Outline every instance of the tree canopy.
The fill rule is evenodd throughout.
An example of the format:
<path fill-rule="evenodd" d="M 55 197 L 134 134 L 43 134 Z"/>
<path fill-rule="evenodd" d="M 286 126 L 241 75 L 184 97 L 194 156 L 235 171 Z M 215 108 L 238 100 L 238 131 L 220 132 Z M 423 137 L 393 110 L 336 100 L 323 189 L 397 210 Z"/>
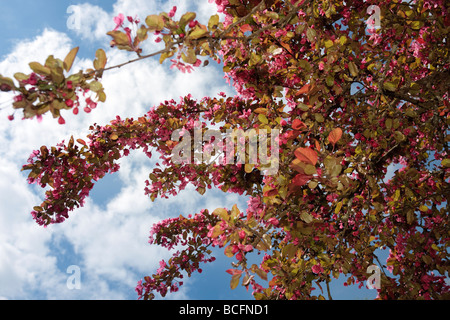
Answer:
<path fill-rule="evenodd" d="M 48 188 L 45 200 L 30 212 L 37 223 L 44 226 L 65 221 L 71 212 L 82 205 L 96 182 L 107 174 L 119 170 L 119 160 L 138 148 L 151 157 L 159 154 L 163 164 L 150 171 L 144 192 L 153 201 L 175 195 L 191 183 L 201 195 L 211 187 L 249 196 L 248 208 L 218 208 L 211 212 L 206 209 L 188 216 L 176 216 L 156 224 L 150 231 L 150 244 L 180 249 L 152 275 L 138 281 L 136 288 L 139 298 L 149 299 L 178 290 L 183 278 L 199 270 L 202 263 L 214 262 L 211 247 L 223 248 L 224 255 L 233 259 L 233 267 L 228 270 L 232 290 L 240 284 L 252 289 L 255 299 L 332 299 L 328 285 L 333 278 L 346 277 L 346 284 L 362 284 L 371 277 L 370 266 L 375 265 L 381 270 L 378 299 L 449 299 L 449 287 L 445 281 L 449 272 L 448 248 L 450 239 L 449 218 L 450 172 L 449 139 L 449 3 L 437 0 L 396 1 L 215 0 L 219 12 L 206 21 L 197 21 L 194 11 L 178 14 L 175 7 L 169 12 L 146 14 L 144 21 L 121 14 L 115 18 L 116 28 L 108 33 L 113 47 L 135 53 L 137 58 L 111 67 L 104 49 L 96 50 L 92 69 L 71 71 L 78 48 L 72 49 L 63 60 L 50 55 L 45 62 L 30 62 L 31 74 L 15 73 L 12 78 L 0 76 L 1 91 L 14 91 L 13 109 L 23 110 L 23 119 L 52 115 L 61 125 L 83 110 L 88 113 L 107 99 L 107 90 L 101 83 L 103 72 L 155 56 L 183 72 L 195 72 L 195 68 L 207 66 L 210 60 L 221 64 L 226 77 L 238 92 L 235 96 L 220 95 L 196 100 L 189 95 L 177 101 L 164 101 L 137 119 L 116 117 L 107 126 L 91 125 L 89 135 L 50 147 L 43 146 L 32 154 L 23 169 L 29 171 L 28 181 Z M 173 156 L 183 143 L 173 135 L 194 136 L 197 129 L 204 138 L 211 129 L 225 137 L 228 130 L 252 132 L 273 151 L 268 161 L 251 161 L 249 148 L 230 162 L 218 151 L 215 161 L 195 161 L 219 142 L 209 138 L 184 148 L 184 159 Z M 141 45 L 153 33 L 161 50 L 149 53 L 143 52 Z M 259 264 L 248 264 L 247 254 L 261 251 Z M 222 150 L 235 155 L 235 146 L 221 143 Z M 381 250 L 388 250 L 388 259 L 382 262 L 378 255 Z M 96 100 L 82 97 L 87 91 L 95 92 Z"/>

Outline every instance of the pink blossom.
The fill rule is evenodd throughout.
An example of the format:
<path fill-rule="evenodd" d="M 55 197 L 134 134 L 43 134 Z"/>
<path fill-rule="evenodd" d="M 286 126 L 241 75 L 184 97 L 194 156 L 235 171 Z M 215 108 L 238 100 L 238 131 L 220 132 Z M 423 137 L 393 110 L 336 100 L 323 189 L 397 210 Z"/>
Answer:
<path fill-rule="evenodd" d="M 273 217 L 271 218 L 270 218 L 266 221 L 269 223 L 275 226 L 275 227 L 279 225 L 279 221 L 275 218 Z"/>
<path fill-rule="evenodd" d="M 177 8 L 178 7 L 174 6 L 173 7 L 168 14 L 168 16 L 172 18 L 172 16 L 173 18 L 177 10 Z"/>
<path fill-rule="evenodd" d="M 24 95 L 20 94 L 16 96 L 14 96 L 14 99 L 13 97 L 14 102 L 18 102 L 23 100 L 23 96 Z"/>
<path fill-rule="evenodd" d="M 321 62 L 319 64 L 319 70 L 324 70 L 324 64 L 325 63 Z"/>
<path fill-rule="evenodd" d="M 163 271 L 166 266 L 166 262 L 163 260 L 162 260 L 158 263 L 160 264 L 160 268 L 157 269 L 157 273 L 159 274 Z"/>
<path fill-rule="evenodd" d="M 187 71 L 189 74 L 193 69 L 191 65 L 187 65 L 181 62 L 174 59 L 171 59 L 172 64 L 170 68 L 171 69 L 173 69 L 174 67 L 178 68 L 182 73 L 185 73 Z"/>
<path fill-rule="evenodd" d="M 410 48 L 413 52 L 413 56 L 417 58 L 419 58 L 419 53 L 423 46 L 417 41 L 415 41 L 411 44 Z"/>
<path fill-rule="evenodd" d="M 58 120 L 58 122 L 60 125 L 64 125 L 65 123 L 65 121 L 63 117 L 61 115 Z"/>
<path fill-rule="evenodd" d="M 67 107 L 72 108 L 74 103 L 73 100 L 69 99 L 65 100 L 65 103 Z"/>
<path fill-rule="evenodd" d="M 194 28 L 198 23 L 198 21 L 196 20 L 192 20 L 191 22 L 190 20 L 189 27 L 190 28 Z"/>
<path fill-rule="evenodd" d="M 252 245 L 248 244 L 248 245 L 239 244 L 238 247 L 241 250 L 245 252 L 249 252 L 250 251 L 253 249 Z"/>
<path fill-rule="evenodd" d="M 130 45 L 132 45 L 131 30 L 129 27 L 125 27 L 127 28 L 124 28 L 124 32 L 125 31 Z"/>
<path fill-rule="evenodd" d="M 122 27 L 125 17 L 124 16 L 122 13 L 119 13 L 119 15 L 115 17 L 114 16 L 114 21 L 116 24 L 116 28 L 115 26 L 114 31 L 118 29 L 120 27 Z"/>
<path fill-rule="evenodd" d="M 238 261 L 242 261 L 244 257 L 242 253 L 240 252 L 236 254 L 236 258 Z"/>
<path fill-rule="evenodd" d="M 381 37 L 378 33 L 372 33 L 369 39 L 369 41 L 373 41 L 373 45 L 379 45 L 377 44 L 381 43 L 382 38 Z"/>
<path fill-rule="evenodd" d="M 131 23 L 139 24 L 140 20 L 136 15 L 135 18 L 131 17 L 132 16 L 127 16 L 128 21 Z"/>
<path fill-rule="evenodd" d="M 313 273 L 317 274 L 321 274 L 324 271 L 320 264 L 315 264 L 317 265 L 312 266 L 312 269 Z"/>

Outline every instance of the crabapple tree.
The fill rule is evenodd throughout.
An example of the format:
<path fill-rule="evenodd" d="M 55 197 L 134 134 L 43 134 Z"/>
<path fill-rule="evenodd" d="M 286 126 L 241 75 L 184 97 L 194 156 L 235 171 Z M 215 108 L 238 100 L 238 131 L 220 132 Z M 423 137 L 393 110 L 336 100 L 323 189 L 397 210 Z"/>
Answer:
<path fill-rule="evenodd" d="M 92 69 L 71 71 L 78 48 L 73 48 L 63 60 L 50 55 L 45 62 L 30 62 L 31 74 L 16 73 L 12 77 L 0 76 L 1 91 L 14 91 L 13 109 L 23 110 L 23 118 L 41 118 L 50 114 L 62 125 L 81 110 L 88 113 L 107 99 L 107 90 L 101 83 L 102 75 L 109 70 L 154 57 L 186 73 L 213 61 L 222 64 L 224 75 L 238 92 L 235 96 L 218 95 L 197 100 L 188 95 L 177 101 L 164 101 L 137 119 L 122 119 L 119 115 L 106 126 L 92 125 L 88 136 L 34 151 L 22 169 L 29 171 L 28 181 L 48 189 L 43 202 L 33 208 L 31 214 L 37 223 L 44 226 L 65 221 L 84 202 L 97 180 L 120 169 L 119 160 L 138 148 L 150 157 L 158 154 L 163 164 L 150 171 L 144 192 L 153 201 L 175 195 L 191 183 L 201 195 L 211 187 L 249 196 L 247 208 L 218 208 L 210 212 L 206 209 L 188 216 L 177 216 L 157 223 L 150 231 L 150 244 L 180 249 L 153 274 L 138 281 L 136 289 L 139 298 L 149 299 L 178 290 L 184 277 L 200 270 L 202 264 L 214 261 L 211 248 L 223 248 L 224 255 L 234 260 L 229 270 L 231 290 L 240 284 L 252 289 L 255 299 L 332 299 L 328 284 L 334 278 L 345 277 L 345 285 L 363 284 L 371 275 L 369 266 L 375 265 L 381 269 L 378 299 L 449 299 L 449 287 L 445 282 L 448 272 L 450 169 L 449 144 L 449 91 L 450 83 L 448 35 L 450 30 L 449 3 L 442 0 L 319 1 L 291 0 L 215 0 L 219 12 L 205 21 L 197 21 L 195 12 L 177 13 L 176 6 L 168 13 L 143 13 L 144 21 L 121 14 L 114 19 L 115 28 L 109 32 L 112 47 L 136 53 L 135 59 L 111 67 L 104 49 L 96 50 Z M 213 126 L 223 134 L 228 130 L 280 131 L 278 138 L 269 142 L 277 145 L 277 173 L 267 174 L 268 163 L 227 163 L 222 156 L 215 162 L 176 161 L 173 152 L 180 142 L 173 138 L 173 132 L 193 133 L 199 125 L 203 133 Z M 193 156 L 211 147 L 211 140 L 190 147 Z M 141 43 L 155 39 L 155 52 L 143 52 Z M 248 253 L 260 252 L 261 260 L 255 264 L 248 263 Z M 383 249 L 389 253 L 386 260 L 378 256 Z M 95 98 L 83 98 L 86 92 L 94 93 Z"/>

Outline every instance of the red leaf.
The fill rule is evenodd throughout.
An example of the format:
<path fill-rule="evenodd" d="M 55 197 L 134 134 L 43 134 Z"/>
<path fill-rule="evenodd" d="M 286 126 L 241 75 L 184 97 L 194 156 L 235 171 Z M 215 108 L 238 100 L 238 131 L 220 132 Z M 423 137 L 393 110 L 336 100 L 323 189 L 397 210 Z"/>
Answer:
<path fill-rule="evenodd" d="M 315 143 L 315 147 L 319 152 L 321 149 L 321 147 L 319 142 L 315 139 L 314 138 Z"/>
<path fill-rule="evenodd" d="M 341 139 L 342 135 L 342 129 L 338 128 L 334 128 L 330 133 L 328 137 L 329 142 L 333 144 L 333 146 Z"/>
<path fill-rule="evenodd" d="M 232 275 L 241 274 L 242 272 L 242 270 L 233 269 L 230 269 L 226 270 L 226 272 Z"/>
<path fill-rule="evenodd" d="M 240 30 L 244 33 L 248 31 L 252 31 L 252 27 L 248 24 L 245 24 L 241 26 L 240 29 Z"/>
<path fill-rule="evenodd" d="M 307 84 L 303 86 L 297 93 L 298 94 L 303 94 L 309 92 L 310 86 L 311 85 Z"/>
<path fill-rule="evenodd" d="M 293 131 L 289 131 L 287 134 L 286 138 L 289 140 L 294 139 L 299 136 L 300 132 L 300 131 L 295 130 Z"/>
<path fill-rule="evenodd" d="M 292 128 L 295 130 L 299 130 L 307 127 L 306 126 L 300 119 L 294 119 L 292 124 Z"/>
<path fill-rule="evenodd" d="M 317 152 L 310 148 L 299 148 L 294 151 L 295 156 L 300 160 L 300 161 L 314 165 L 317 163 L 318 157 Z"/>
<path fill-rule="evenodd" d="M 278 194 L 278 190 L 276 189 L 270 189 L 266 191 L 265 191 L 263 195 L 266 197 L 269 197 L 274 196 Z"/>
<path fill-rule="evenodd" d="M 302 186 L 308 183 L 312 176 L 304 174 L 298 173 L 292 180 L 292 184 L 296 185 L 297 186 Z"/>

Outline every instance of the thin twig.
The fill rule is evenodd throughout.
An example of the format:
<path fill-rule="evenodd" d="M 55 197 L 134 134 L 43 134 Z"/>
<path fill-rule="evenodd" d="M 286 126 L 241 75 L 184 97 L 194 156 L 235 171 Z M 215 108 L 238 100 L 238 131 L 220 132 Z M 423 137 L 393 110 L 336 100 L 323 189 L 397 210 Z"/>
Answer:
<path fill-rule="evenodd" d="M 328 297 L 329 300 L 333 300 L 332 298 L 330 289 L 329 284 L 329 277 L 328 275 L 326 282 L 327 291 Z"/>

